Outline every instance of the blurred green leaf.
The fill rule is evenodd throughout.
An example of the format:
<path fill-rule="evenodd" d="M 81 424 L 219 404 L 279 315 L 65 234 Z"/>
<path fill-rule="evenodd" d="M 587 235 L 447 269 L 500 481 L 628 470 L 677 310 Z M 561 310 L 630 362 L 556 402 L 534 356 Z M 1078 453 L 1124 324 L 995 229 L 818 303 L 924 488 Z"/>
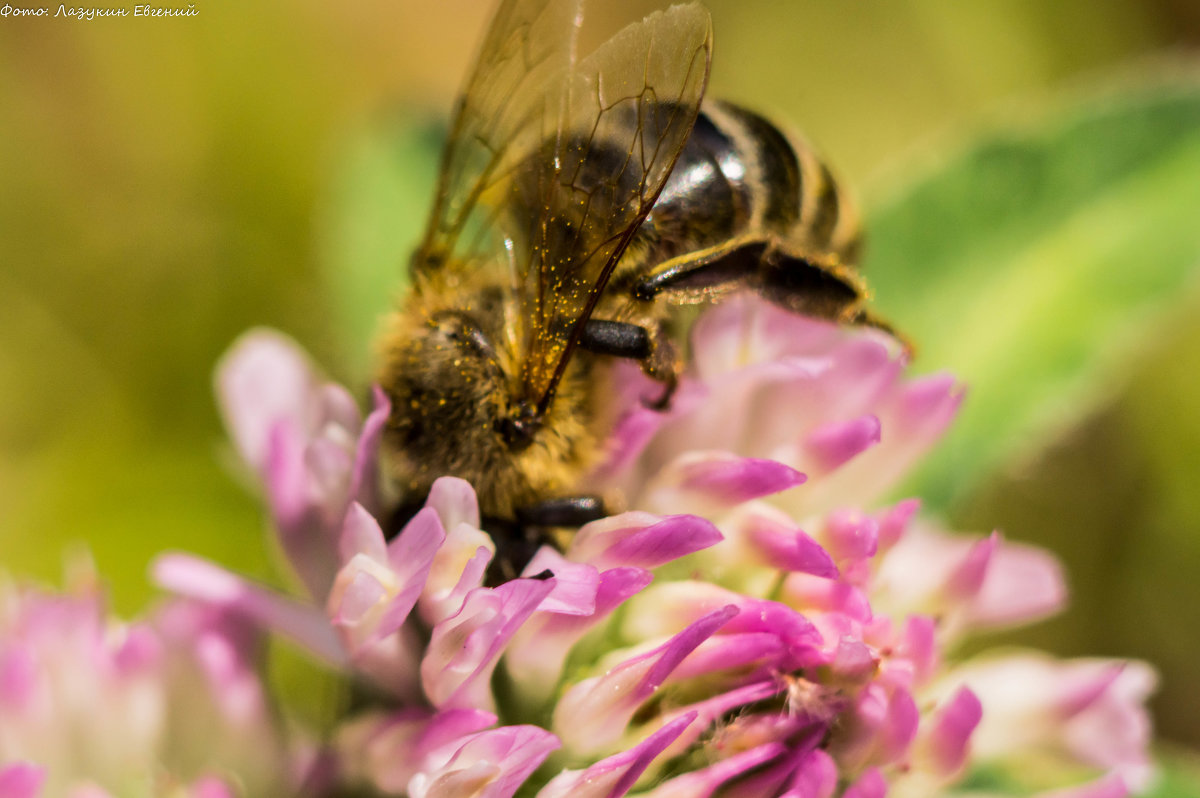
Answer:
<path fill-rule="evenodd" d="M 317 228 L 321 231 L 320 262 L 327 275 L 331 314 L 335 314 L 333 329 L 340 331 L 344 373 L 335 375 L 359 386 L 369 380 L 373 356 L 372 341 L 380 320 L 406 287 L 408 257 L 423 231 L 432 200 L 444 128 L 426 121 L 396 116 L 369 127 L 346 147 L 346 155 L 336 168 L 329 200 Z"/>
<path fill-rule="evenodd" d="M 990 134 L 968 149 L 954 154 L 875 209 L 869 219 L 870 242 L 866 265 L 881 311 L 917 343 L 919 367 L 951 370 L 969 384 L 970 391 L 959 421 L 918 477 L 915 489 L 934 508 L 945 509 L 1001 467 L 1043 450 L 1062 430 L 1111 394 L 1130 359 L 1154 331 L 1162 310 L 1185 297 L 1200 264 L 1200 80 L 1143 85 L 1074 104 L 1020 129 Z"/>
<path fill-rule="evenodd" d="M 1159 763 L 1161 769 L 1159 779 L 1154 788 L 1145 794 L 1145 798 L 1200 798 L 1200 762 L 1195 753 L 1179 748 L 1169 748 L 1160 752 Z"/>

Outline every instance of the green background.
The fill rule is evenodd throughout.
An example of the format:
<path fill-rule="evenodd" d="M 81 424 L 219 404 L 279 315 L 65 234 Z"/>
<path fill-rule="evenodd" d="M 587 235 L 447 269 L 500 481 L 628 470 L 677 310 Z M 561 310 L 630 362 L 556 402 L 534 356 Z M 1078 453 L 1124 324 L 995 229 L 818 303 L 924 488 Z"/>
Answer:
<path fill-rule="evenodd" d="M 1164 680 L 1153 707 L 1165 739 L 1200 744 L 1200 691 L 1193 685 L 1200 648 L 1200 364 L 1200 53 L 1200 6 L 1189 0 L 862 0 L 836 3 L 712 0 L 716 45 L 710 94 L 736 100 L 803 129 L 862 197 L 870 223 L 866 269 L 884 312 L 920 345 L 916 371 L 955 370 L 973 386 L 961 424 L 909 487 L 961 529 L 990 530 L 1053 547 L 1067 560 L 1074 600 L 1067 615 L 1003 639 L 1034 643 L 1071 655 L 1136 656 L 1157 663 Z M 0 19 L 0 563 L 10 571 L 56 582 L 70 546 L 91 550 L 121 612 L 135 613 L 152 593 L 144 573 L 151 556 L 166 548 L 193 550 L 266 580 L 277 581 L 258 501 L 235 467 L 211 398 L 211 366 L 233 338 L 251 325 L 273 325 L 298 338 L 337 379 L 364 385 L 369 336 L 427 208 L 437 133 L 492 4 L 465 0 L 266 0 L 242 4 L 198 2 L 196 17 L 175 19 Z M 647 12 L 646 4 L 612 1 L 588 17 L 602 31 Z"/>

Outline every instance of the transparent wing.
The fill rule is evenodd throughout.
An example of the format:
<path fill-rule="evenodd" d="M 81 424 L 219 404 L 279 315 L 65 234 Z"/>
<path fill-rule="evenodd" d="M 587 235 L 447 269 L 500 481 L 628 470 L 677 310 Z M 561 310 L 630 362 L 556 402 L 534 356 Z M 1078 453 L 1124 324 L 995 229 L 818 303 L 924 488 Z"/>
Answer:
<path fill-rule="evenodd" d="M 707 80 L 711 48 L 711 28 L 708 13 L 698 5 L 673 6 L 623 30 L 576 66 L 569 78 L 554 137 L 542 144 L 544 150 L 522 174 L 518 206 L 539 205 L 523 238 L 530 244 L 517 268 L 520 317 L 525 323 L 522 368 L 522 396 L 544 412 L 581 330 L 620 255 L 654 203 L 692 129 Z"/>
<path fill-rule="evenodd" d="M 436 274 L 446 270 L 460 272 L 488 266 L 505 249 L 504 232 L 497 216 L 504 202 L 498 197 L 518 164 L 524 165 L 558 118 L 557 97 L 565 91 L 563 77 L 570 72 L 580 19 L 580 0 L 503 0 L 490 24 L 473 69 L 460 96 L 443 155 L 437 192 L 426 236 L 414 256 L 412 266 L 417 274 Z"/>
<path fill-rule="evenodd" d="M 627 243 L 652 206 L 692 128 L 706 84 L 711 47 L 709 14 L 698 5 L 675 6 L 628 27 L 580 61 L 574 49 L 580 16 L 578 2 L 547 0 L 504 0 L 492 24 L 452 125 L 432 221 L 414 260 L 414 270 L 428 278 L 464 283 L 483 270 L 503 269 L 506 297 L 508 348 L 520 358 L 514 396 L 541 414 L 547 407 L 581 329 Z"/>

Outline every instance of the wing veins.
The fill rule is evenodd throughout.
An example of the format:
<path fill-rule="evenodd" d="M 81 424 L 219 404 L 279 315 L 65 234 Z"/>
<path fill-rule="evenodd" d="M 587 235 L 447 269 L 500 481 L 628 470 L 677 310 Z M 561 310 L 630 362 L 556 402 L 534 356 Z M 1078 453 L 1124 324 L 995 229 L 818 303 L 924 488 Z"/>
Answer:
<path fill-rule="evenodd" d="M 587 253 L 584 262 L 588 262 L 609 244 L 616 243 L 614 248 L 586 302 L 583 312 L 575 322 L 545 390 L 537 403 L 538 415 L 544 414 L 565 371 L 571 355 L 577 344 L 584 323 L 591 315 L 612 272 L 633 235 L 663 188 L 665 178 L 649 198 L 644 195 L 651 166 L 662 152 L 664 137 L 657 137 L 651 159 L 646 160 L 644 143 L 645 137 L 643 105 L 638 103 L 638 117 L 635 142 L 641 156 L 642 173 L 638 185 L 638 194 L 642 199 L 635 217 L 638 221 L 623 230 L 611 235 Z M 593 140 L 604 114 L 610 112 L 624 102 L 635 101 L 649 95 L 657 102 L 657 93 L 649 83 L 649 52 L 643 70 L 643 87 L 641 92 L 623 96 L 606 105 L 601 102 L 602 88 L 598 80 L 596 84 L 596 99 L 601 111 L 597 116 L 589 141 Z M 698 54 L 706 48 L 704 44 L 693 52 L 683 84 L 687 85 L 695 66 Z M 678 119 L 683 106 L 676 106 L 663 129 L 671 128 Z M 633 146 L 626 150 L 627 156 L 621 170 L 622 175 L 633 156 Z M 671 161 L 679 156 L 677 150 Z M 702 59 L 706 67 L 708 59 Z M 615 181 L 612 190 L 616 192 Z"/>

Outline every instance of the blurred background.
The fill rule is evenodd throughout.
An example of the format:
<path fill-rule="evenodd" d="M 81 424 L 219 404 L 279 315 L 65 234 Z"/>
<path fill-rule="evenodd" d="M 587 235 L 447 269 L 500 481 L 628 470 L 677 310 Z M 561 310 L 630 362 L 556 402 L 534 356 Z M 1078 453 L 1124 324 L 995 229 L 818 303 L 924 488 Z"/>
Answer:
<path fill-rule="evenodd" d="M 426 212 L 435 168 L 436 122 L 445 118 L 492 5 L 481 0 L 264 0 L 239 4 L 199 1 L 191 18 L 0 19 L 0 563 L 6 571 L 57 582 L 67 548 L 85 544 L 109 582 L 117 610 L 133 614 L 153 595 L 144 571 L 152 555 L 166 548 L 193 550 L 268 581 L 277 581 L 257 499 L 238 476 L 212 399 L 211 372 L 216 359 L 240 332 L 259 324 L 294 335 L 336 379 L 365 386 L 369 334 Z M 713 12 L 716 44 L 710 94 L 737 100 L 802 128 L 862 197 L 869 216 L 922 170 L 988 132 L 1026 123 L 1098 85 L 1134 83 L 1146 71 L 1190 72 L 1200 44 L 1200 6 L 1192 0 L 862 0 L 846 3 L 705 0 Z M 1154 706 L 1164 738 L 1200 745 L 1200 693 L 1193 684 L 1200 647 L 1200 299 L 1192 279 L 1151 313 L 1134 344 L 1093 336 L 1093 349 L 1118 348 L 1127 355 L 1082 410 L 1018 459 L 932 506 L 962 530 L 990 530 L 1055 548 L 1067 561 L 1075 609 L 1011 639 L 1074 655 L 1135 656 L 1155 662 L 1165 679 Z M 904 287 L 878 279 L 879 302 L 900 328 L 917 329 L 939 309 L 909 309 L 901 294 L 929 295 L 919 278 L 906 273 Z M 653 7 L 625 0 L 595 4 L 590 21 L 609 29 Z M 918 372 L 954 367 L 919 337 Z M 930 237 L 954 239 L 956 227 L 923 227 Z M 1036 273 L 1021 284 L 1030 295 L 1041 290 Z"/>

